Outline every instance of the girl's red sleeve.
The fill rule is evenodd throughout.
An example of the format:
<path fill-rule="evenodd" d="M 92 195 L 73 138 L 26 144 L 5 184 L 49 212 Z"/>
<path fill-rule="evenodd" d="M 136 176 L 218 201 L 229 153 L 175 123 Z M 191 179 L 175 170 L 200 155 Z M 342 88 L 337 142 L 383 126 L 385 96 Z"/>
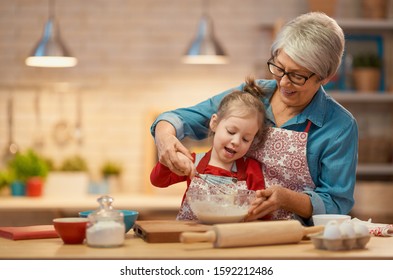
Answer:
<path fill-rule="evenodd" d="M 157 187 L 164 188 L 176 183 L 181 182 L 186 180 L 186 176 L 179 176 L 171 171 L 169 168 L 162 164 L 158 162 L 154 168 L 153 169 L 150 175 L 150 180 L 151 184 Z"/>
<path fill-rule="evenodd" d="M 167 167 L 159 162 L 155 165 L 155 166 L 151 172 L 150 176 L 150 180 L 151 184 L 157 187 L 164 188 L 177 183 L 182 182 L 187 180 L 189 178 L 186 176 L 180 176 L 174 173 Z M 195 154 L 192 154 L 192 155 L 195 161 Z"/>
<path fill-rule="evenodd" d="M 258 190 L 265 189 L 265 183 L 262 168 L 262 166 L 260 162 L 250 158 L 247 158 L 246 161 L 247 166 L 246 171 L 247 178 L 246 180 L 248 188 L 248 189 L 253 190 Z M 271 220 L 271 215 L 269 214 L 265 216 L 258 219 L 259 220 Z"/>
<path fill-rule="evenodd" d="M 246 161 L 246 180 L 248 188 L 248 189 L 253 190 L 258 190 L 265 189 L 265 185 L 264 178 L 262 170 L 262 166 L 260 162 L 256 160 L 251 158 L 247 158 Z"/>

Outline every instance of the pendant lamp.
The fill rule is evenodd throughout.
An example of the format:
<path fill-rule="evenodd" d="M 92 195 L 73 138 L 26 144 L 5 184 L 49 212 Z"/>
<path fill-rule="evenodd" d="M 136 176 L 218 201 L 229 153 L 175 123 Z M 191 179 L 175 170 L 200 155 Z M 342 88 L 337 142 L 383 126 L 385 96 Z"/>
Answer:
<path fill-rule="evenodd" d="M 228 58 L 223 48 L 220 43 L 215 36 L 213 22 L 209 15 L 208 15 L 206 6 L 208 2 L 204 1 L 204 12 L 200 20 L 196 36 L 188 48 L 183 58 L 183 62 L 187 64 L 224 64 L 228 63 Z"/>
<path fill-rule="evenodd" d="M 71 54 L 61 38 L 60 31 L 56 23 L 54 12 L 54 0 L 49 0 L 49 17 L 45 25 L 44 30 L 42 37 L 38 42 L 34 48 L 31 55 L 25 60 L 26 65 L 36 67 L 74 67 L 77 63 L 77 59 L 71 55 Z"/>

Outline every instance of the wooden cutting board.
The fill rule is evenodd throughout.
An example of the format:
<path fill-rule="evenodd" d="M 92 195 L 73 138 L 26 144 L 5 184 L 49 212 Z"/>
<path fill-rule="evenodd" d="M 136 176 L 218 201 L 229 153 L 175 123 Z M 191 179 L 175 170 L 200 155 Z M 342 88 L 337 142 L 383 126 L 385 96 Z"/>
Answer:
<path fill-rule="evenodd" d="M 200 224 L 196 222 L 192 221 L 163 220 L 142 220 L 140 221 L 136 221 L 133 228 L 136 236 L 140 237 L 144 240 L 149 243 L 175 243 L 180 242 L 180 234 L 183 232 L 205 232 L 211 229 L 211 226 L 207 225 Z"/>

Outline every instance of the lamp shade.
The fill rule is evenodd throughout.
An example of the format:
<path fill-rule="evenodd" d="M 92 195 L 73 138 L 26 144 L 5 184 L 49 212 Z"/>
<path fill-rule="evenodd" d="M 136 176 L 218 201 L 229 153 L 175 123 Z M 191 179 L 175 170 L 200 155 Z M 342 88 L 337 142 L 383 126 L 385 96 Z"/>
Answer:
<path fill-rule="evenodd" d="M 217 39 L 214 34 L 214 30 L 213 23 L 208 15 L 203 15 L 199 23 L 197 34 L 187 50 L 186 54 L 183 58 L 183 62 L 189 64 L 226 64 L 228 60 L 226 53 Z"/>
<path fill-rule="evenodd" d="M 77 59 L 71 55 L 68 49 L 65 45 L 61 38 L 59 30 L 58 30 L 54 19 L 51 16 L 45 24 L 44 32 L 42 37 L 39 41 L 34 48 L 32 53 L 25 61 L 26 65 L 30 66 L 39 67 L 74 67 L 77 63 Z"/>

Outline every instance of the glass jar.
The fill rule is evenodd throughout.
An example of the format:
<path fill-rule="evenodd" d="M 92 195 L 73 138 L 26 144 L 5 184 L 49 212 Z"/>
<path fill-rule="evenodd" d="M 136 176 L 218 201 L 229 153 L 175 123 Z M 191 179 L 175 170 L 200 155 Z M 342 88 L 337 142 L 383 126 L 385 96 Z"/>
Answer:
<path fill-rule="evenodd" d="M 116 247 L 124 245 L 125 235 L 125 231 L 124 216 L 122 212 L 113 209 L 112 205 L 113 201 L 112 197 L 106 195 L 96 199 L 101 207 L 88 215 L 89 222 L 87 226 L 86 233 L 86 237 L 87 245 L 93 247 Z"/>

